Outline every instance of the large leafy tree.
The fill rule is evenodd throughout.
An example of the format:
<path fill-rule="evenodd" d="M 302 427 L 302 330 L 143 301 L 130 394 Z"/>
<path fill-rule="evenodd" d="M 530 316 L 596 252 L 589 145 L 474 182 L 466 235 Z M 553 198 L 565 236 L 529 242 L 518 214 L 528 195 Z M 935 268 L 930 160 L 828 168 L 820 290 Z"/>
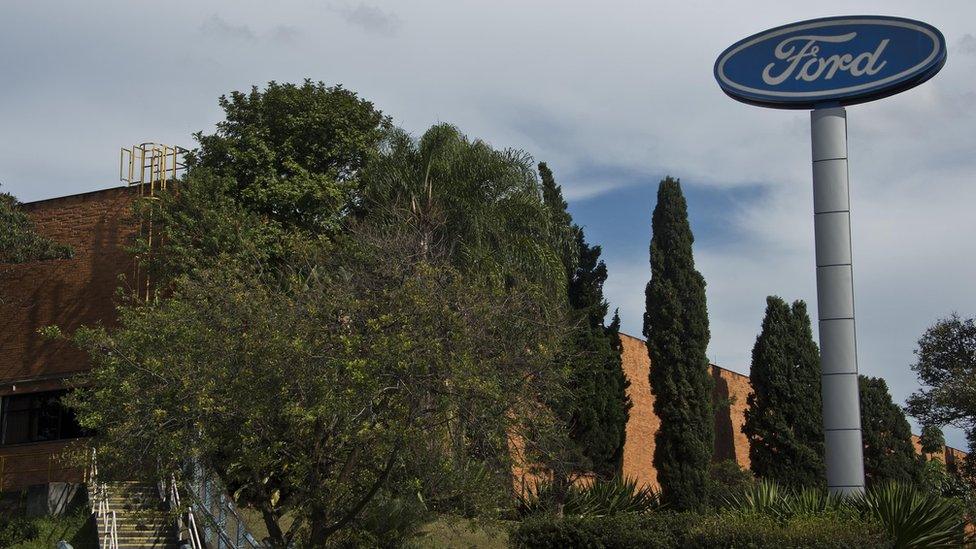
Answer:
<path fill-rule="evenodd" d="M 819 351 L 813 341 L 810 319 L 803 301 L 795 301 L 791 307 L 779 297 L 769 296 L 760 334 L 753 348 L 750 378 L 753 391 L 749 396 L 743 432 L 749 437 L 751 468 L 756 475 L 773 480 L 781 484 L 799 487 L 821 485 L 824 479 L 824 436 L 822 422 Z"/>
<path fill-rule="evenodd" d="M 678 509 L 699 508 L 705 500 L 714 439 L 711 397 L 712 388 L 706 351 L 710 335 L 708 325 L 704 278 L 695 268 L 692 249 L 693 237 L 687 214 L 687 205 L 678 180 L 668 177 L 661 181 L 652 218 L 652 237 L 650 247 L 651 278 L 646 289 L 646 307 L 644 329 L 651 365 L 649 378 L 654 399 L 654 409 L 661 422 L 655 441 L 654 463 L 665 500 Z"/>
<path fill-rule="evenodd" d="M 495 150 L 483 142 L 469 140 L 452 127 L 440 124 L 417 139 L 393 130 L 381 148 L 367 152 L 348 211 L 337 214 L 328 200 L 298 215 L 282 216 L 252 200 L 233 168 L 200 162 L 176 192 L 166 194 L 156 207 L 168 237 L 156 257 L 169 266 L 170 291 L 149 302 L 124 305 L 119 330 L 83 329 L 75 338 L 95 357 L 95 368 L 74 401 L 83 424 L 99 432 L 100 465 L 126 471 L 163 474 L 194 456 L 224 479 L 241 503 L 261 512 L 273 543 L 319 545 L 354 524 L 381 491 L 399 487 L 421 493 L 425 502 L 472 509 L 472 494 L 445 480 L 479 470 L 480 486 L 510 490 L 509 436 L 537 443 L 527 428 L 546 433 L 546 414 L 526 414 L 547 390 L 558 390 L 562 379 L 551 368 L 554 352 L 562 345 L 565 280 L 531 162 L 523 152 Z M 338 228 L 307 222 L 339 216 Z M 262 188 L 282 190 L 260 178 Z"/>
<path fill-rule="evenodd" d="M 411 484 L 431 501 L 464 494 L 444 494 L 421 464 L 441 473 L 479 462 L 491 474 L 482 480 L 499 492 L 509 486 L 507 436 L 520 428 L 509 410 L 541 390 L 554 341 L 536 301 L 527 288 L 490 288 L 438 258 L 422 259 L 420 239 L 380 231 L 356 236 L 357 245 L 306 258 L 275 275 L 273 285 L 264 266 L 210 269 L 177 279 L 171 297 L 121 308 L 119 330 L 81 329 L 74 339 L 93 356 L 95 365 L 71 399 L 82 425 L 100 434 L 95 440 L 102 470 L 127 475 L 166 475 L 193 458 L 218 474 L 240 502 L 261 513 L 273 546 L 320 546 L 350 527 L 398 468 L 419 474 Z"/>
<path fill-rule="evenodd" d="M 902 409 L 893 402 L 886 383 L 882 378 L 877 378 L 860 375 L 859 380 L 862 434 L 864 446 L 864 458 L 865 476 L 869 486 L 885 481 L 916 482 L 921 479 L 923 462 L 921 457 L 916 454 L 911 437 L 911 428 Z"/>
<path fill-rule="evenodd" d="M 389 120 L 368 101 L 339 86 L 330 87 L 307 80 L 301 85 L 270 82 L 263 91 L 255 87 L 248 93 L 234 92 L 219 99 L 226 118 L 217 125 L 217 132 L 209 135 L 196 134 L 200 147 L 191 157 L 191 167 L 206 168 L 233 181 L 233 189 L 228 194 L 245 207 L 279 223 L 317 233 L 337 230 L 343 214 L 355 197 L 357 181 L 371 154 L 379 145 L 390 126 Z"/>
<path fill-rule="evenodd" d="M 926 425 L 951 425 L 964 430 L 970 443 L 970 457 L 976 449 L 976 376 L 976 319 L 971 318 L 963 319 L 955 313 L 929 327 L 919 340 L 915 354 L 918 360 L 912 366 L 923 388 L 909 397 L 906 411 Z M 966 462 L 972 470 L 972 457 Z"/>
<path fill-rule="evenodd" d="M 539 168 L 544 200 L 549 210 L 556 247 L 560 250 L 566 273 L 568 302 L 574 330 L 557 360 L 567 365 L 570 377 L 565 394 L 557 395 L 555 406 L 568 426 L 573 450 L 567 459 L 572 466 L 607 477 L 620 473 L 627 421 L 631 404 L 626 392 L 629 383 L 623 374 L 619 336 L 619 317 L 615 314 L 610 326 L 605 325 L 608 306 L 603 293 L 603 286 L 607 278 L 606 264 L 600 259 L 601 247 L 587 244 L 582 227 L 574 224 L 559 186 L 545 163 L 540 163 Z"/>
<path fill-rule="evenodd" d="M 225 116 L 213 134 L 195 133 L 199 147 L 188 156 L 189 173 L 183 182 L 160 195 L 159 199 L 142 203 L 143 215 L 151 215 L 154 223 L 164 234 L 163 244 L 150 249 L 147 241 L 139 242 L 135 251 L 147 263 L 155 281 L 163 283 L 183 274 L 233 257 L 253 262 L 282 260 L 289 252 L 310 242 L 327 243 L 338 238 L 351 211 L 361 202 L 361 174 L 390 131 L 390 122 L 372 103 L 339 86 L 330 87 L 306 80 L 302 85 L 270 83 L 263 89 L 253 88 L 249 93 L 235 92 L 218 100 Z"/>

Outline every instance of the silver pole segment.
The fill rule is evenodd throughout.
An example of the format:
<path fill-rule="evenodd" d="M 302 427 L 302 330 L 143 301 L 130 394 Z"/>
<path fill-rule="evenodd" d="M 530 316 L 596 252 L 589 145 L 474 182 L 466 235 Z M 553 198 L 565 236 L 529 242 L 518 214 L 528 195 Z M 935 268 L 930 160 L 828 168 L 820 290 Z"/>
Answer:
<path fill-rule="evenodd" d="M 845 108 L 824 108 L 811 111 L 811 125 L 818 308 L 822 374 L 822 391 L 826 470 L 828 489 L 831 493 L 844 494 L 864 493 L 863 449 L 861 433 L 854 312 L 846 115 Z"/>

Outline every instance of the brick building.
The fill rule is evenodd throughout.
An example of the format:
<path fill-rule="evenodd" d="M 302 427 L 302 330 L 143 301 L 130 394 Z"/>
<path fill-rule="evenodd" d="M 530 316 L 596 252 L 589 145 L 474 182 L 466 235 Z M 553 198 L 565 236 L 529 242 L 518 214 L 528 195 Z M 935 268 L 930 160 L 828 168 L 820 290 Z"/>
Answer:
<path fill-rule="evenodd" d="M 41 261 L 16 265 L 0 265 L 0 436 L 0 491 L 55 481 L 79 481 L 83 472 L 57 459 L 66 442 L 81 435 L 72 416 L 57 403 L 72 376 L 88 368 L 88 360 L 84 353 L 66 342 L 53 342 L 36 333 L 41 327 L 57 325 L 69 332 L 82 325 L 99 323 L 110 325 L 114 318 L 114 303 L 120 275 L 132 275 L 134 262 L 124 248 L 139 230 L 131 215 L 131 206 L 139 191 L 137 187 L 123 187 L 23 204 L 40 234 L 73 246 L 73 259 Z"/>
<path fill-rule="evenodd" d="M 36 330 L 54 324 L 69 332 L 84 324 L 113 324 L 117 289 L 123 274 L 127 285 L 135 282 L 134 261 L 125 249 L 140 229 L 130 207 L 139 194 L 138 187 L 121 187 L 23 204 L 41 234 L 74 247 L 73 259 L 43 261 L 19 265 L 0 265 L 0 492 L 56 481 L 80 481 L 83 471 L 64 464 L 57 456 L 68 442 L 81 435 L 70 413 L 57 403 L 73 376 L 89 367 L 86 356 L 68 343 L 47 341 Z M 623 460 L 623 475 L 656 487 L 656 473 L 652 466 L 654 436 L 660 422 L 653 412 L 648 376 L 650 364 L 643 340 L 622 334 L 624 371 L 631 384 L 628 392 L 633 402 Z M 748 440 L 741 431 L 750 385 L 748 376 L 712 365 L 715 404 L 715 460 L 734 459 L 745 468 L 749 466 Z M 950 447 L 936 457 L 948 463 L 959 461 L 965 454 Z"/>

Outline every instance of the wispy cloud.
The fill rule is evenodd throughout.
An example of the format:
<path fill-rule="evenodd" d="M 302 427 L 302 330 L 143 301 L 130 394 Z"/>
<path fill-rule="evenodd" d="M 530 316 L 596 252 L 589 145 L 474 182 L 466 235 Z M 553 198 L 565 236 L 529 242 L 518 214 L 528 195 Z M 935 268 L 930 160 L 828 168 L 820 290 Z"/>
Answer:
<path fill-rule="evenodd" d="M 265 32 L 258 32 L 249 25 L 245 24 L 235 24 L 228 21 L 219 15 L 213 13 L 201 24 L 200 29 L 205 35 L 231 40 L 245 42 L 252 42 L 267 41 L 284 44 L 292 44 L 301 36 L 301 32 L 297 27 L 290 25 L 278 25 Z"/>
<path fill-rule="evenodd" d="M 957 41 L 957 51 L 963 54 L 976 54 L 976 36 L 967 32 Z"/>
<path fill-rule="evenodd" d="M 220 37 L 246 41 L 257 41 L 257 35 L 249 26 L 241 24 L 232 24 L 216 14 L 213 14 L 205 20 L 201 26 L 201 30 L 206 34 Z"/>
<path fill-rule="evenodd" d="M 345 4 L 331 6 L 331 10 L 338 14 L 349 23 L 360 27 L 368 32 L 381 35 L 394 35 L 400 28 L 400 18 L 394 13 L 385 11 L 375 6 L 361 2 L 355 5 Z"/>
<path fill-rule="evenodd" d="M 301 31 L 296 27 L 288 25 L 280 25 L 271 30 L 268 36 L 272 41 L 284 44 L 291 44 L 296 42 L 301 35 Z"/>

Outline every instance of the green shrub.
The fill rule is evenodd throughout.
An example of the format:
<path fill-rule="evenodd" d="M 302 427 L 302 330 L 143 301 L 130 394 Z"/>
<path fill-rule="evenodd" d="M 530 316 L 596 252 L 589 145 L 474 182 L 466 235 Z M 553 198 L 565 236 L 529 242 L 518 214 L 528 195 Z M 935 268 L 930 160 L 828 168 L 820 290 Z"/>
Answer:
<path fill-rule="evenodd" d="M 924 547 L 928 548 L 949 547 L 958 547 L 962 545 L 964 537 L 965 520 L 963 516 L 963 506 L 959 501 L 945 498 L 922 490 L 913 485 L 894 483 L 885 483 L 871 489 L 863 496 L 852 500 L 853 505 L 866 517 L 877 521 L 894 540 L 897 547 Z"/>
<path fill-rule="evenodd" d="M 17 517 L 13 518 L 0 518 L 0 547 L 8 547 L 21 542 L 33 539 L 38 536 L 38 528 L 34 520 L 22 517 Z"/>
<path fill-rule="evenodd" d="M 76 549 L 98 549 L 97 533 L 94 522 L 86 508 L 80 508 L 72 512 L 59 516 L 26 517 L 20 514 L 13 516 L 0 516 L 0 547 L 14 549 L 49 549 L 54 547 L 59 540 L 66 540 Z"/>
<path fill-rule="evenodd" d="M 641 513 L 659 509 L 662 504 L 658 493 L 647 486 L 638 486 L 635 480 L 615 478 L 608 480 L 595 479 L 589 486 L 573 486 L 567 490 L 561 514 L 568 516 L 601 516 L 628 513 Z M 555 486 L 551 483 L 539 483 L 534 490 L 527 490 L 518 498 L 517 513 L 520 518 L 540 514 L 558 514 L 558 496 Z"/>
<path fill-rule="evenodd" d="M 800 548 L 825 549 L 853 547 L 867 549 L 890 547 L 891 543 L 881 526 L 869 520 L 864 520 L 852 513 L 827 512 L 817 515 L 797 516 L 784 521 L 766 515 L 740 511 L 726 511 L 718 514 L 698 515 L 690 513 L 657 512 L 640 515 L 626 514 L 603 517 L 566 517 L 562 519 L 545 515 L 528 518 L 517 527 L 510 537 L 510 547 L 532 549 L 581 547 L 625 549 L 630 548 L 692 549 L 731 548 Z"/>
<path fill-rule="evenodd" d="M 366 546 L 384 548 L 392 548 L 401 547 L 410 540 L 423 535 L 423 527 L 430 519 L 430 513 L 422 500 L 415 496 L 396 496 L 384 493 L 376 496 L 357 519 L 349 539 L 342 544 L 350 546 Z"/>
<path fill-rule="evenodd" d="M 740 511 L 727 511 L 720 514 L 706 517 L 691 528 L 682 541 L 681 547 L 687 549 L 737 548 L 802 548 L 806 549 L 875 548 L 892 547 L 892 543 L 879 524 L 842 513 L 828 512 L 817 515 L 800 515 L 784 521 L 767 515 Z"/>
<path fill-rule="evenodd" d="M 711 464 L 708 482 L 708 503 L 711 508 L 723 508 L 728 500 L 739 498 L 756 484 L 756 480 L 752 473 L 738 465 L 734 460 L 724 460 Z"/>
<path fill-rule="evenodd" d="M 597 548 L 627 549 L 632 548 L 679 548 L 679 541 L 689 527 L 688 521 L 696 520 L 692 515 L 669 513 L 652 513 L 646 515 L 626 514 L 598 517 L 567 517 L 559 518 L 548 515 L 541 515 L 528 518 L 521 522 L 510 536 L 509 543 L 512 548 L 534 549 Z"/>

